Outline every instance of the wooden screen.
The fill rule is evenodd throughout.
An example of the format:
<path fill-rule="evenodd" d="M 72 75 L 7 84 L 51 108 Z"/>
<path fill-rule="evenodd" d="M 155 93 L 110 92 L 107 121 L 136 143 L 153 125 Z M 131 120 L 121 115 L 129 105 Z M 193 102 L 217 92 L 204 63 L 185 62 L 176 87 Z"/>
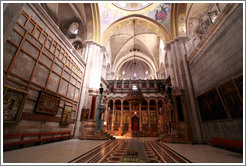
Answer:
<path fill-rule="evenodd" d="M 44 115 L 38 115 L 33 113 L 34 107 L 38 97 L 38 93 L 42 90 L 48 91 L 58 96 L 62 97 L 59 107 L 60 113 L 57 115 L 61 117 L 64 104 L 72 105 L 73 117 L 75 117 L 75 112 L 77 108 L 83 75 L 82 70 L 83 69 L 81 63 L 71 55 L 71 53 L 63 43 L 56 38 L 55 32 L 51 32 L 49 28 L 35 15 L 31 15 L 22 10 L 19 18 L 14 28 L 10 30 L 11 32 L 4 47 L 4 62 L 3 66 L 4 76 L 4 84 L 8 84 L 22 89 L 28 91 L 26 106 L 22 115 L 22 119 L 42 120 L 53 121 L 60 121 L 57 117 L 51 118 L 52 117 L 45 118 Z"/>

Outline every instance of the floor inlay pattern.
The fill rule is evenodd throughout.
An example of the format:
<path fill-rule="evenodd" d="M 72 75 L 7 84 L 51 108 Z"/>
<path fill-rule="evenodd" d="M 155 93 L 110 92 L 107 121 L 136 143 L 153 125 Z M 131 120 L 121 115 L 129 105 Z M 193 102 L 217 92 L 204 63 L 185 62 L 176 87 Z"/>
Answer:
<path fill-rule="evenodd" d="M 70 162 L 77 163 L 118 163 L 127 162 L 131 163 L 134 162 L 157 163 L 190 163 L 190 161 L 185 158 L 169 148 L 165 145 L 163 143 L 152 140 L 152 141 L 145 140 L 139 139 L 122 139 L 118 140 L 111 140 L 100 146 L 81 156 L 80 156 Z M 136 156 L 132 156 L 128 154 L 129 150 L 132 151 L 132 150 L 136 152 Z"/>

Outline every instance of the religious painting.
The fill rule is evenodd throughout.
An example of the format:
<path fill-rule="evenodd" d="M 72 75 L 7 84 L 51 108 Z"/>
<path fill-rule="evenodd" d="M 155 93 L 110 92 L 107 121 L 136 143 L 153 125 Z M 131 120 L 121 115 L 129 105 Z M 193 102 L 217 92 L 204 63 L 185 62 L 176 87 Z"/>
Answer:
<path fill-rule="evenodd" d="M 229 80 L 221 85 L 220 88 L 221 93 L 225 102 L 225 104 L 231 116 L 231 118 L 242 118 L 243 114 L 243 104 L 237 92 L 237 90 L 232 80 Z"/>
<path fill-rule="evenodd" d="M 72 112 L 72 107 L 68 105 L 65 105 L 64 108 L 61 120 L 61 125 L 66 125 L 70 124 L 71 120 Z"/>
<path fill-rule="evenodd" d="M 161 4 L 155 11 L 155 20 L 159 21 L 157 20 L 159 20 L 163 22 L 167 19 L 168 14 L 171 8 L 171 4 L 165 3 L 163 4 Z"/>
<path fill-rule="evenodd" d="M 116 111 L 116 122 L 118 122 L 119 124 L 121 117 L 121 112 L 120 111 Z"/>
<path fill-rule="evenodd" d="M 85 121 L 88 120 L 89 113 L 89 109 L 82 108 L 81 113 L 81 121 Z"/>
<path fill-rule="evenodd" d="M 148 124 L 148 119 L 147 112 L 142 112 L 142 124 Z"/>
<path fill-rule="evenodd" d="M 224 104 L 221 98 L 219 93 L 218 88 L 214 88 L 197 97 L 198 104 L 202 121 L 220 120 L 228 118 Z"/>
<path fill-rule="evenodd" d="M 132 104 L 132 110 L 139 110 L 139 106 L 140 105 Z"/>
<path fill-rule="evenodd" d="M 60 102 L 60 100 L 61 98 L 55 95 L 42 90 L 40 93 L 37 106 L 36 107 L 35 112 L 41 113 L 54 115 L 57 114 L 58 109 Z"/>
<path fill-rule="evenodd" d="M 148 18 L 149 17 L 155 20 L 163 26 L 164 26 L 167 31 L 169 32 L 170 30 L 170 15 L 171 7 L 171 3 L 160 3 L 162 4 L 158 4 L 156 8 L 152 11 L 151 10 L 148 14 Z"/>
<path fill-rule="evenodd" d="M 6 123 L 18 123 L 18 122 L 20 119 L 23 107 L 26 100 L 27 92 L 23 90 L 19 89 L 6 85 L 4 85 L 3 103 L 3 122 Z"/>
<path fill-rule="evenodd" d="M 186 15 L 182 14 L 178 16 L 178 23 L 177 28 L 178 26 L 178 31 L 179 35 L 186 35 L 185 22 L 185 16 Z"/>
<path fill-rule="evenodd" d="M 156 119 L 156 112 L 150 112 L 150 123 L 152 124 L 156 124 L 157 120 Z"/>
<path fill-rule="evenodd" d="M 129 121 L 129 114 L 128 113 L 124 113 L 123 121 L 124 123 L 128 123 Z"/>
<path fill-rule="evenodd" d="M 243 98 L 243 76 L 241 73 L 240 75 L 234 78 L 233 80 L 235 84 L 239 94 L 242 100 Z"/>

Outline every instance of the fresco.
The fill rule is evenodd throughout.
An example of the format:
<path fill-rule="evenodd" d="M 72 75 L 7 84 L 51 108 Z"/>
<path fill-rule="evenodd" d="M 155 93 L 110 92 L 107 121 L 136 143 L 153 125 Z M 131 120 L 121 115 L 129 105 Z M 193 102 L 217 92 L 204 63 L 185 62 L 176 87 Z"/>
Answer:
<path fill-rule="evenodd" d="M 184 14 L 180 14 L 178 17 L 178 25 L 177 26 L 179 35 L 186 35 L 185 20 L 185 15 Z"/>
<path fill-rule="evenodd" d="M 147 16 L 158 22 L 165 27 L 168 32 L 170 31 L 170 19 L 171 3 L 167 3 L 153 4 L 149 7 L 146 8 L 142 10 L 130 11 L 123 10 L 119 8 L 118 8 L 112 4 L 108 3 L 99 3 L 100 20 L 101 26 L 101 36 L 107 28 L 115 21 L 123 17 L 133 14 L 140 14 L 146 16 Z M 154 5 L 154 9 L 153 7 Z"/>
<path fill-rule="evenodd" d="M 153 19 L 155 20 L 165 27 L 168 32 L 170 31 L 170 15 L 171 7 L 171 3 L 162 3 L 158 5 L 156 9 L 148 13 L 148 16 Z"/>
<path fill-rule="evenodd" d="M 106 3 L 99 3 L 100 20 L 101 28 L 101 36 L 105 30 L 106 30 L 108 26 L 112 24 L 112 23 L 118 19 L 123 17 L 126 16 L 126 12 L 119 10 L 111 10 L 110 6 Z"/>
<path fill-rule="evenodd" d="M 179 13 L 177 19 L 178 20 L 177 23 L 178 35 L 183 36 L 187 35 L 186 34 L 185 19 L 186 8 L 186 4 L 185 3 L 181 3 L 180 5 L 179 3 L 178 9 Z"/>

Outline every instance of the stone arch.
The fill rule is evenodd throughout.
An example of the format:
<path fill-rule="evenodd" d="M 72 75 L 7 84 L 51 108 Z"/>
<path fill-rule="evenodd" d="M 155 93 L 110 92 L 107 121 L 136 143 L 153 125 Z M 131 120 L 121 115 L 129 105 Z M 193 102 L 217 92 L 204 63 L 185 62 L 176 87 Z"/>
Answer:
<path fill-rule="evenodd" d="M 167 30 L 161 24 L 154 20 L 146 16 L 141 15 L 137 14 L 132 14 L 134 15 L 131 15 L 124 17 L 121 18 L 112 23 L 105 31 L 102 35 L 102 37 L 100 42 L 104 45 L 114 33 L 120 29 L 122 27 L 131 24 L 132 20 L 135 19 L 136 19 L 136 23 L 143 25 L 150 29 L 164 41 L 167 42 L 170 40 L 170 36 Z"/>
<path fill-rule="evenodd" d="M 121 68 L 121 66 L 125 63 L 130 60 L 133 60 L 134 59 L 133 55 L 132 57 L 129 53 L 129 55 L 123 57 L 117 61 L 118 62 L 114 64 L 114 68 L 116 73 L 118 73 L 118 72 Z M 155 64 L 153 64 L 152 59 L 151 61 L 148 57 L 144 57 L 140 55 L 139 56 L 137 55 L 136 57 L 135 55 L 135 59 L 140 60 L 144 62 L 149 66 L 152 71 L 153 74 L 156 74 L 156 69 L 157 71 Z"/>

